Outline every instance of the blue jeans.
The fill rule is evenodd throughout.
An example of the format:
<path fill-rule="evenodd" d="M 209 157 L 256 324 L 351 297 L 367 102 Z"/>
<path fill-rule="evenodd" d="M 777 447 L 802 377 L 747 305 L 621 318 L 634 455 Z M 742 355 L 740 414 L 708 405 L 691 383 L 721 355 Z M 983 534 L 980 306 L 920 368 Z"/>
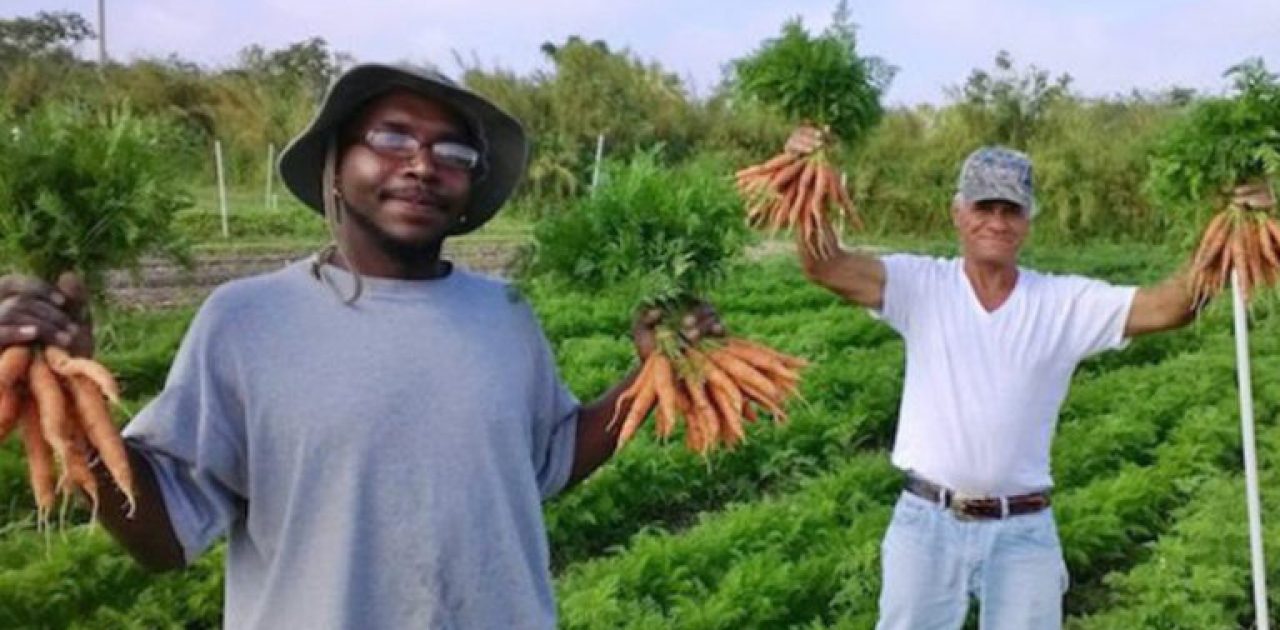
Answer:
<path fill-rule="evenodd" d="M 1051 509 L 1000 520 L 958 520 L 950 511 L 905 491 L 898 501 L 882 546 L 883 585 L 880 600 L 879 630 L 961 629 L 967 613 L 971 595 L 980 603 L 980 627 L 984 630 L 1015 630 L 1060 629 L 1062 622 L 1062 597 L 1068 587 L 1067 573 Z"/>

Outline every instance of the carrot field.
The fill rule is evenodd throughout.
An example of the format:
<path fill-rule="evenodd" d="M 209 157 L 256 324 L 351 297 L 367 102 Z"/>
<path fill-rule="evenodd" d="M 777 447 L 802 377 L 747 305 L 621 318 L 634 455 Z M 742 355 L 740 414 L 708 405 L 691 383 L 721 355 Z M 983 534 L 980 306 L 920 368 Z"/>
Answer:
<path fill-rule="evenodd" d="M 677 443 L 658 444 L 648 427 L 597 475 L 545 506 L 562 624 L 565 628 L 867 628 L 874 621 L 879 545 L 899 483 L 888 460 L 902 378 L 902 343 L 885 325 L 805 282 L 793 257 L 778 255 L 740 262 L 712 298 L 732 331 L 812 361 L 787 426 L 753 426 L 744 445 L 703 458 Z M 1220 305 L 1190 329 L 1146 340 L 1083 364 L 1073 382 L 1053 450 L 1057 515 L 1073 583 L 1066 602 L 1072 628 L 1236 628 L 1250 625 L 1249 575 L 1233 352 L 1228 310 Z M 216 628 L 221 610 L 221 551 L 213 551 L 186 572 L 156 576 L 141 571 L 77 510 L 53 534 L 38 533 L 17 444 L 6 444 L 0 461 L 0 628 Z M 606 293 L 538 292 L 529 295 L 555 348 L 561 373 L 580 398 L 589 399 L 614 382 L 634 361 L 627 336 L 631 305 Z M 111 310 L 102 321 L 102 360 L 119 374 L 134 410 L 157 391 L 192 309 Z M 1280 473 L 1280 315 L 1265 305 L 1254 309 L 1254 380 L 1259 427 L 1265 523 L 1280 518 L 1275 492 Z M 1177 260 L 1161 248 L 1128 245 L 1062 249 L 1033 245 L 1027 263 L 1048 270 L 1089 274 L 1118 282 L 1154 281 Z M 947 254 L 948 242 L 893 243 L 894 248 Z M 1267 537 L 1271 558 L 1280 554 L 1280 537 Z M 1269 571 L 1275 602 L 1280 570 Z"/>
<path fill-rule="evenodd" d="M 621 414 L 626 446 L 590 477 L 543 506 L 560 627 L 571 629 L 869 629 L 876 621 L 881 545 L 902 480 L 890 461 L 904 374 L 904 343 L 886 324 L 806 280 L 796 247 L 810 264 L 838 254 L 837 246 L 956 257 L 957 170 L 974 149 L 999 145 L 1023 152 L 1034 164 L 1034 219 L 1019 265 L 1150 288 L 1182 271 L 1191 310 L 1208 304 L 1191 324 L 1081 363 L 1061 412 L 1052 450 L 1053 507 L 1071 580 L 1064 608 L 1070 630 L 1229 630 L 1255 627 L 1230 283 L 1233 271 L 1246 287 L 1270 614 L 1280 609 L 1280 210 L 1280 78 L 1261 51 L 1221 65 L 1218 84 L 1086 92 L 1065 69 L 1047 68 L 984 31 L 992 63 L 946 79 L 938 102 L 903 102 L 894 91 L 894 77 L 919 72 L 920 59 L 888 59 L 866 48 L 850 2 L 837 1 L 828 24 L 790 17 L 718 62 L 723 80 L 707 89 L 630 47 L 566 30 L 526 52 L 542 64 L 529 72 L 486 63 L 488 50 L 429 61 L 522 122 L 532 145 L 522 179 L 495 219 L 474 233 L 443 239 L 443 259 L 511 282 L 536 310 L 565 382 L 584 404 L 604 394 L 639 364 L 631 331 L 637 312 L 659 312 L 652 372 L 634 380 L 635 411 Z M 0 18 L 0 274 L 33 275 L 51 284 L 73 270 L 88 284 L 98 360 L 119 383 L 122 400 L 103 415 L 102 392 L 81 393 L 98 435 L 112 434 L 160 392 L 184 333 L 205 297 L 224 282 L 280 268 L 315 252 L 332 237 L 323 220 L 288 193 L 277 174 L 279 151 L 306 125 L 327 85 L 357 60 L 318 35 L 273 49 L 252 43 L 221 66 L 167 56 L 89 60 L 82 48 L 98 37 L 85 16 L 60 10 Z M 213 629 L 222 625 L 224 544 L 180 572 L 145 572 L 95 523 L 86 504 L 53 497 L 50 474 L 30 482 L 25 445 L 16 437 L 0 443 L 0 629 Z M 706 302 L 740 346 L 685 335 L 688 316 Z M 13 403 L 0 396 L 0 436 Z M 912 46 L 937 36 L 894 36 Z"/>

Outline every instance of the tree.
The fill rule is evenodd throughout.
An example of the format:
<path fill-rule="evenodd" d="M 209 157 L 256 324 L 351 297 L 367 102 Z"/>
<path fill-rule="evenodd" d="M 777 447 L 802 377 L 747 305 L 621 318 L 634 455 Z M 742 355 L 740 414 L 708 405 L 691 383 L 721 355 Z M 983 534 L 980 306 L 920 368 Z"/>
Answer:
<path fill-rule="evenodd" d="M 962 87 L 948 89 L 949 94 L 959 102 L 961 108 L 974 126 L 982 131 L 983 141 L 1025 149 L 1033 139 L 1053 103 L 1069 95 L 1072 78 L 1068 73 L 1052 78 L 1048 72 L 1031 64 L 1024 72 L 1017 69 L 1008 51 L 1000 50 L 996 56 L 994 73 L 979 69 L 973 70 Z"/>
<path fill-rule="evenodd" d="M 318 36 L 291 44 L 285 48 L 269 51 L 256 44 L 242 49 L 239 54 L 239 71 L 260 79 L 264 78 L 294 86 L 303 86 L 318 98 L 341 71 L 343 66 L 351 62 L 351 56 L 345 53 L 331 51 L 326 40 Z"/>
<path fill-rule="evenodd" d="M 59 11 L 55 12 L 38 12 L 34 18 L 22 17 L 0 21 L 0 72 L 18 62 L 35 59 L 51 59 L 61 61 L 74 61 L 73 47 L 86 40 L 96 39 L 96 34 L 87 21 L 78 13 Z"/>

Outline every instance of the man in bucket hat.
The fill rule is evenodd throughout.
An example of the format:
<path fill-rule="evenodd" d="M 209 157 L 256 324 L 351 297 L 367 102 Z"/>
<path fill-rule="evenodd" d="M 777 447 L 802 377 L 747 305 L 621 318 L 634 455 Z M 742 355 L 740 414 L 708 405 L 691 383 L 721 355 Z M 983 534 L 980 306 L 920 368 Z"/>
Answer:
<path fill-rule="evenodd" d="M 1004 147 L 983 147 L 970 154 L 963 164 L 950 212 L 962 247 L 959 260 L 901 254 L 877 256 L 828 244 L 838 254 L 824 261 L 809 257 L 805 246 L 798 249 L 806 273 L 812 281 L 871 311 L 905 337 L 906 375 L 892 460 L 906 478 L 882 547 L 883 581 L 878 629 L 961 628 L 972 596 L 980 601 L 980 625 L 986 630 L 1059 628 L 1068 577 L 1051 509 L 1050 443 L 1071 376 L 1080 361 L 1096 352 L 1123 347 L 1131 337 L 1180 327 L 1193 320 L 1192 296 L 1181 274 L 1151 288 L 1117 286 L 1077 276 L 1054 276 L 1019 267 L 1018 256 L 1036 210 L 1031 161 L 1022 153 Z M 814 150 L 822 140 L 813 129 L 801 129 L 789 140 L 789 149 L 800 154 Z"/>
<path fill-rule="evenodd" d="M 335 242 L 312 260 L 222 286 L 203 304 L 181 346 L 164 389 L 124 431 L 137 479 L 137 515 L 128 519 L 120 496 L 104 496 L 99 517 L 109 531 L 145 566 L 162 569 L 187 565 L 224 534 L 228 536 L 224 625 L 228 628 L 553 628 L 556 620 L 540 502 L 589 474 L 611 455 L 617 432 L 607 422 L 634 372 L 596 402 L 581 406 L 558 378 L 553 356 L 528 305 L 503 283 L 463 271 L 440 257 L 443 239 L 474 230 L 490 219 L 510 195 L 525 167 L 528 146 L 520 124 L 492 104 L 432 71 L 389 65 L 360 65 L 343 74 L 332 87 L 312 123 L 282 154 L 280 171 L 290 190 L 328 221 Z M 12 276 L 0 280 L 0 300 L 42 320 L 33 335 L 16 316 L 0 316 L 0 346 L 38 339 L 90 353 L 89 327 L 68 314 L 85 296 Z M 636 349 L 643 357 L 654 348 L 651 318 L 633 327 Z M 689 334 L 722 333 L 713 312 L 704 308 Z M 103 488 L 115 488 L 100 465 L 95 467 Z"/>

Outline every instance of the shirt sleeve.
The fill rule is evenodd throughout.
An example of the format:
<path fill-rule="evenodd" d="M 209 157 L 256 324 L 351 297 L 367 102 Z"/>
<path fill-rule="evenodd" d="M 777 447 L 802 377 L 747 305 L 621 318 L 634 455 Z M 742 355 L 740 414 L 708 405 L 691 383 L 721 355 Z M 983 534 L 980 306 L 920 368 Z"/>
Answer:
<path fill-rule="evenodd" d="M 188 563 L 193 561 L 246 512 L 247 481 L 242 397 L 236 386 L 235 354 L 230 331 L 222 330 L 225 319 L 212 298 L 197 315 L 182 342 L 163 389 L 124 430 L 125 439 L 142 453 L 155 474 L 170 520 Z"/>
<path fill-rule="evenodd" d="M 530 312 L 530 319 L 533 320 L 535 387 L 534 393 L 533 462 L 541 498 L 547 500 L 559 493 L 568 483 L 575 459 L 576 433 L 580 407 L 579 402 L 560 378 L 552 350 L 540 327 Z"/>
<path fill-rule="evenodd" d="M 912 310 L 918 307 L 921 302 L 919 296 L 923 292 L 929 266 L 935 261 L 926 257 L 907 254 L 892 254 L 881 257 L 886 273 L 882 307 L 878 310 L 871 310 L 872 315 L 884 321 L 904 337 L 908 334 L 912 318 Z"/>
<path fill-rule="evenodd" d="M 1067 321 L 1068 342 L 1080 358 L 1084 358 L 1101 352 L 1125 347 L 1128 342 L 1124 332 L 1137 289 L 1133 286 L 1116 286 L 1102 281 L 1080 277 L 1070 277 L 1067 311 L 1071 314 Z"/>

